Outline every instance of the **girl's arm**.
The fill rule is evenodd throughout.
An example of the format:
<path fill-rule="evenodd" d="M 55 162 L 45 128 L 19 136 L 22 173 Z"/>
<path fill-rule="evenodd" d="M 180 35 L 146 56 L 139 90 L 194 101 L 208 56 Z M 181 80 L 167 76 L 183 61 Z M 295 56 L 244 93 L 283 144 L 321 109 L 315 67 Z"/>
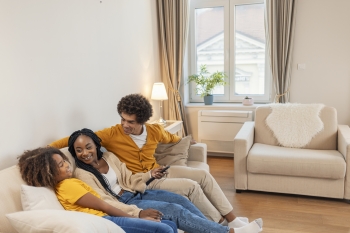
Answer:
<path fill-rule="evenodd" d="M 86 194 L 76 201 L 76 204 L 83 207 L 97 210 L 101 211 L 111 216 L 122 217 L 126 217 L 135 218 L 134 216 L 130 215 L 125 212 L 114 207 L 105 202 L 99 198 L 95 196 L 90 193 L 86 193 Z"/>
<path fill-rule="evenodd" d="M 87 184 L 100 195 L 100 199 L 101 199 L 111 205 L 118 209 L 119 209 L 137 218 L 140 214 L 141 209 L 139 208 L 135 205 L 130 205 L 119 202 L 116 197 L 115 199 L 112 195 L 108 195 L 108 192 L 103 188 L 101 184 L 93 174 L 84 170 L 80 168 L 76 168 L 74 172 L 74 177 L 75 177 L 83 181 Z"/>
<path fill-rule="evenodd" d="M 106 202 L 90 193 L 86 193 L 86 194 L 76 201 L 76 204 L 83 207 L 98 210 L 103 212 L 109 215 L 109 216 L 124 217 L 137 218 L 131 215 L 130 215 L 125 212 L 110 205 Z M 159 222 L 160 220 L 155 219 L 154 216 L 151 217 L 149 216 L 140 216 L 141 218 L 153 221 Z M 153 210 L 151 211 L 153 215 L 154 215 L 154 214 L 159 212 L 159 216 L 161 216 L 159 211 Z M 148 213 L 146 209 L 144 214 Z"/>

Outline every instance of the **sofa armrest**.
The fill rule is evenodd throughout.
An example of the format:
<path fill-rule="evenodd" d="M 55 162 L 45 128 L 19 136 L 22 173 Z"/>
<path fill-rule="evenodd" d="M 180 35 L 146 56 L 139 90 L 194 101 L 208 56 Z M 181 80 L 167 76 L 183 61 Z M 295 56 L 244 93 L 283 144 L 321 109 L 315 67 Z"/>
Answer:
<path fill-rule="evenodd" d="M 344 198 L 350 200 L 350 129 L 348 125 L 338 125 L 338 141 L 337 148 L 339 152 L 343 155 L 346 163 L 346 172 L 344 188 Z"/>
<path fill-rule="evenodd" d="M 247 156 L 253 144 L 254 140 L 254 132 L 255 122 L 249 122 L 244 123 L 242 127 L 235 137 L 233 142 L 234 148 L 234 174 L 235 188 L 237 189 L 244 190 L 248 189 L 247 184 L 248 186 L 247 175 Z"/>
<path fill-rule="evenodd" d="M 188 160 L 191 161 L 195 161 L 207 163 L 207 145 L 204 143 L 198 143 L 191 145 L 189 151 L 189 155 Z"/>

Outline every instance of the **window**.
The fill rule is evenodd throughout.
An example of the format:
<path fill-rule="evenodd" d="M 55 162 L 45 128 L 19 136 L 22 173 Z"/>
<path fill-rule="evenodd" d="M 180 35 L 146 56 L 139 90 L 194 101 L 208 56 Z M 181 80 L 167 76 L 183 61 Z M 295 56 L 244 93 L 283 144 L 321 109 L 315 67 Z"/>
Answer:
<path fill-rule="evenodd" d="M 265 6 L 263 0 L 191 0 L 190 35 L 190 67 L 189 74 L 198 73 L 201 65 L 205 64 L 210 72 L 223 71 L 228 75 L 227 85 L 216 87 L 213 92 L 215 102 L 241 102 L 245 96 L 253 97 L 256 102 L 268 102 L 270 95 L 270 75 L 266 74 L 268 69 L 266 69 L 267 63 L 265 53 L 265 40 L 264 17 Z M 191 82 L 190 89 L 190 102 L 203 102 L 203 99 L 195 93 L 195 84 Z"/>

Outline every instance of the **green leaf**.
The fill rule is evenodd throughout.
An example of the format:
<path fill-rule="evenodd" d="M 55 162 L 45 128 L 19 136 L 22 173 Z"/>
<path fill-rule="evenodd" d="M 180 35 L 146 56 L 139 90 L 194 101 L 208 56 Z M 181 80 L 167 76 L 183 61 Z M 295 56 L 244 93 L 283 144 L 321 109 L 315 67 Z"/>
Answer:
<path fill-rule="evenodd" d="M 228 76 L 223 72 L 216 71 L 215 73 L 211 74 L 208 71 L 205 64 L 204 64 L 200 66 L 200 70 L 199 74 L 194 74 L 189 76 L 188 79 L 187 83 L 193 82 L 196 83 L 196 94 L 200 94 L 202 98 L 203 97 L 206 96 L 211 95 L 214 88 L 219 85 L 226 85 L 226 81 L 225 80 Z"/>

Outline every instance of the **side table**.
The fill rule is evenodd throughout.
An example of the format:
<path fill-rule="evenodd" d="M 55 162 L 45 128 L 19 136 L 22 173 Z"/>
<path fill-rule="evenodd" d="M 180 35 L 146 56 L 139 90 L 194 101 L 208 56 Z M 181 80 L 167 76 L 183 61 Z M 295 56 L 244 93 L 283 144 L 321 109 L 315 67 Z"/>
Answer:
<path fill-rule="evenodd" d="M 173 134 L 175 134 L 181 132 L 182 128 L 182 121 L 170 120 L 166 120 L 166 124 L 159 124 L 163 126 L 165 130 Z M 157 121 L 153 121 L 155 122 L 151 122 L 151 124 L 157 124 Z"/>

